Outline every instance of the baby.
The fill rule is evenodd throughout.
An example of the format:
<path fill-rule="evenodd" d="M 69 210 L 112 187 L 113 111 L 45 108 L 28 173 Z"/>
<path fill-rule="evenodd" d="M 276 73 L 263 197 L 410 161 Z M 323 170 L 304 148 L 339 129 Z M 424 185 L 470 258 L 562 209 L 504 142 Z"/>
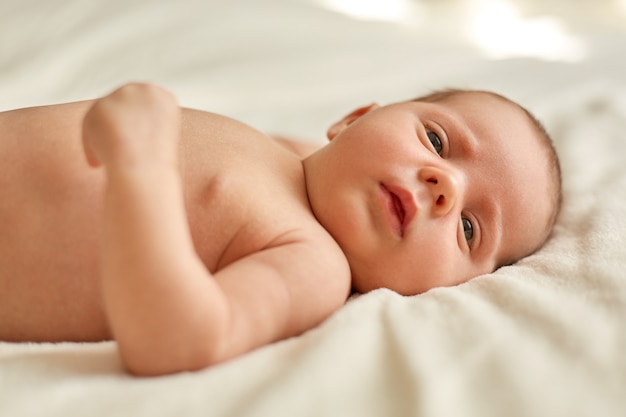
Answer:
<path fill-rule="evenodd" d="M 265 344 L 299 334 L 323 321 L 346 301 L 352 291 L 362 293 L 384 287 L 409 296 L 440 286 L 452 286 L 516 261 L 540 248 L 550 233 L 560 205 L 560 170 L 549 136 L 526 110 L 502 96 L 482 91 L 443 91 L 412 101 L 380 106 L 373 104 L 356 109 L 328 129 L 328 144 L 312 153 L 304 144 L 277 141 L 231 118 L 178 107 L 170 93 L 151 85 L 129 84 L 96 101 L 23 109 L 0 114 L 0 341 L 94 341 L 115 338 L 125 367 L 134 374 L 153 375 L 199 369 L 237 356 Z"/>

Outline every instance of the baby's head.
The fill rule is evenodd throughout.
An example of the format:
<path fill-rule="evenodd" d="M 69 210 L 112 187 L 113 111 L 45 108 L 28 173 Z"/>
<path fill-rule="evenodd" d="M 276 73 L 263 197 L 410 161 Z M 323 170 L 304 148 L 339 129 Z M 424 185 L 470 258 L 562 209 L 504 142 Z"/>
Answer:
<path fill-rule="evenodd" d="M 382 107 L 375 104 L 359 108 L 332 126 L 328 132 L 330 143 L 305 161 L 309 197 L 316 217 L 340 245 L 350 263 L 354 290 L 364 292 L 383 287 L 405 294 L 418 294 L 434 287 L 455 285 L 515 262 L 539 249 L 551 233 L 560 205 L 561 185 L 559 162 L 550 138 L 539 122 L 525 109 L 508 99 L 493 93 L 480 91 L 446 90 L 413 100 Z"/>

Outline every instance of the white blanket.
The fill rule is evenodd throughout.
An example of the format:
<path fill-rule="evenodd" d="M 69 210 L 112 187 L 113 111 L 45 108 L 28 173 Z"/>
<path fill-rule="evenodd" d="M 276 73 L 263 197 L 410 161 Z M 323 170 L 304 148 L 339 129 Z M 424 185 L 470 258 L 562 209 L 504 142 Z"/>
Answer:
<path fill-rule="evenodd" d="M 582 33 L 586 54 L 582 61 L 568 62 L 520 58 L 496 60 L 485 58 L 455 25 L 422 7 L 422 23 L 415 26 L 354 20 L 321 7 L 311 0 L 156 1 L 142 0 L 3 0 L 0 6 L 0 110 L 100 96 L 128 80 L 154 81 L 174 91 L 183 105 L 222 113 L 242 120 L 264 131 L 321 141 L 327 125 L 357 105 L 405 99 L 445 86 L 494 89 L 522 102 L 539 116 L 553 133 L 562 161 L 564 177 L 564 206 L 552 240 L 535 255 L 458 287 L 437 289 L 409 298 L 382 289 L 353 299 L 326 322 L 304 335 L 267 346 L 228 363 L 198 372 L 157 378 L 136 379 L 123 372 L 114 342 L 94 344 L 0 344 L 0 416 L 296 416 L 606 416 L 626 416 L 626 88 L 625 31 Z M 626 14 L 611 17 L 626 27 Z"/>

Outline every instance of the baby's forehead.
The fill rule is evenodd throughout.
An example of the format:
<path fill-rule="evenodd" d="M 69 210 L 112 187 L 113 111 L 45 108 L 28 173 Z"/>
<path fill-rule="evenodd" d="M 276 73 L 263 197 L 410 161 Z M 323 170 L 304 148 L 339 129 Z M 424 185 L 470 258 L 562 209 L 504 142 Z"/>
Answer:
<path fill-rule="evenodd" d="M 449 94 L 432 101 L 439 114 L 434 117 L 441 117 L 448 130 L 457 137 L 477 146 L 484 144 L 495 151 L 499 149 L 506 150 L 527 147 L 534 148 L 538 151 L 543 148 L 542 130 L 533 122 L 534 118 L 523 108 L 516 103 L 494 93 L 484 92 L 468 91 Z M 509 156 L 514 158 L 519 155 L 513 154 Z"/>

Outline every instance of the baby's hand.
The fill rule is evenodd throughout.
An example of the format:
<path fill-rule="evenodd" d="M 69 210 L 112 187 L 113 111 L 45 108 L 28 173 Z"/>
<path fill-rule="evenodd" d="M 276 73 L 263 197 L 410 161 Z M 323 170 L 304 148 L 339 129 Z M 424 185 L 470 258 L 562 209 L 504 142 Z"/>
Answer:
<path fill-rule="evenodd" d="M 83 123 L 83 142 L 87 160 L 93 168 L 103 164 L 108 168 L 134 165 L 145 162 L 156 162 L 176 165 L 178 143 L 180 135 L 180 110 L 174 97 L 168 92 L 158 87 L 147 84 L 127 84 L 95 102 L 85 116 Z"/>

